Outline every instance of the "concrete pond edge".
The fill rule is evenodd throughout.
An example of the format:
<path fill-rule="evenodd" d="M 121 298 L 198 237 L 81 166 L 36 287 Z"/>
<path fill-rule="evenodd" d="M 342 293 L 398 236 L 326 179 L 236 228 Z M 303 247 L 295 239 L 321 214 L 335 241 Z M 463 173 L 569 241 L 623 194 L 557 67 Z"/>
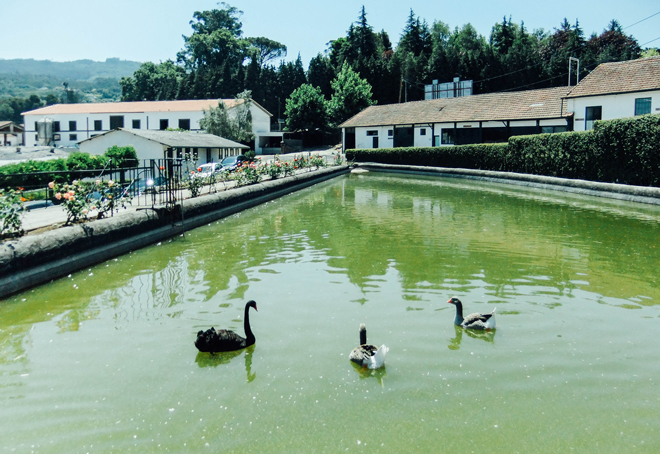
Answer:
<path fill-rule="evenodd" d="M 513 185 L 550 190 L 566 192 L 654 205 L 660 205 L 660 188 L 596 182 L 586 180 L 572 179 L 507 172 L 468 169 L 373 163 L 365 162 L 358 164 L 360 168 L 371 171 L 380 172 L 392 172 L 397 173 L 467 179 Z"/>
<path fill-rule="evenodd" d="M 0 299 L 107 260 L 172 237 L 179 236 L 184 232 L 238 212 L 346 173 L 351 169 L 346 165 L 302 173 L 292 176 L 184 200 L 180 209 L 173 212 L 162 209 L 146 208 L 104 219 L 59 228 L 35 235 L 30 235 L 0 243 Z"/>

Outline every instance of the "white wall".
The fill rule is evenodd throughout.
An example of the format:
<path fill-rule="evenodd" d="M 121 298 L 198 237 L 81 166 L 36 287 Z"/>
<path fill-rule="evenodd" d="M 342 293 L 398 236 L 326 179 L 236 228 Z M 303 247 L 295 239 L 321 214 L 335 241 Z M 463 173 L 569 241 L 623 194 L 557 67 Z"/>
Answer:
<path fill-rule="evenodd" d="M 35 123 L 41 119 L 49 118 L 60 123 L 59 139 L 54 141 L 53 146 L 73 146 L 82 141 L 110 130 L 110 116 L 124 116 L 124 129 L 133 129 L 132 120 L 140 120 L 140 129 L 147 130 L 160 130 L 160 120 L 168 120 L 168 127 L 175 129 L 179 128 L 179 119 L 190 119 L 190 130 L 201 130 L 199 122 L 204 116 L 203 111 L 194 111 L 145 112 L 141 113 L 90 113 L 76 114 L 24 115 L 26 146 L 38 145 L 37 134 Z M 252 104 L 250 108 L 252 116 L 253 131 L 255 136 L 274 135 L 282 136 L 282 133 L 270 133 L 270 115 L 260 107 Z M 69 130 L 69 121 L 76 121 L 76 131 Z M 101 120 L 101 130 L 95 130 L 94 120 Z M 236 115 L 236 110 L 232 108 L 228 112 L 229 116 Z"/>
<path fill-rule="evenodd" d="M 660 113 L 660 90 L 653 91 L 619 94 L 574 98 L 568 98 L 568 111 L 574 113 L 574 131 L 584 131 L 586 123 L 586 107 L 602 106 L 602 120 L 607 120 L 630 117 L 633 117 L 635 113 L 635 99 L 640 98 L 652 98 L 651 113 Z"/>
<path fill-rule="evenodd" d="M 360 127 L 355 129 L 356 148 L 371 149 L 373 148 L 373 138 L 378 136 L 378 148 L 393 148 L 393 135 L 388 135 L 388 131 L 393 131 L 394 127 Z M 368 136 L 366 131 L 376 131 L 378 135 L 372 136 Z"/>
<path fill-rule="evenodd" d="M 80 143 L 80 151 L 95 155 L 103 155 L 107 149 L 115 145 L 120 147 L 131 146 L 135 148 L 139 160 L 160 159 L 164 159 L 164 146 L 156 142 L 129 133 L 124 131 L 113 131 L 91 140 Z"/>

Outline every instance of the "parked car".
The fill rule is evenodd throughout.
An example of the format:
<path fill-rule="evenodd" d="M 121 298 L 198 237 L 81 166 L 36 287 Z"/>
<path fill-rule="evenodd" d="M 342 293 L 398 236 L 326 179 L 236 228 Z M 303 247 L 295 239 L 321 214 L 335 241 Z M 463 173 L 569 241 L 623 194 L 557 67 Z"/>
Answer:
<path fill-rule="evenodd" d="M 222 170 L 227 171 L 232 171 L 242 165 L 242 163 L 249 160 L 243 155 L 235 155 L 229 156 L 224 158 L 221 162 Z"/>
<path fill-rule="evenodd" d="M 214 174 L 218 173 L 223 170 L 223 165 L 220 163 L 206 163 L 208 164 L 203 164 L 198 167 L 196 172 L 191 175 L 192 178 L 205 178 Z"/>
<path fill-rule="evenodd" d="M 160 191 L 161 187 L 167 185 L 167 178 L 164 176 L 160 176 L 153 179 L 142 179 L 137 182 L 136 187 L 136 195 L 139 195 L 151 193 L 157 193 Z"/>

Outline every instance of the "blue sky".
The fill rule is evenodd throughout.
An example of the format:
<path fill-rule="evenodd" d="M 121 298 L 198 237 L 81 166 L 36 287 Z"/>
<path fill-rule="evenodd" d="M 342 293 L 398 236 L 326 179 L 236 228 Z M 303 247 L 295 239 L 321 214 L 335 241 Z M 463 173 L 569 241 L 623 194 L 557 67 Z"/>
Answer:
<path fill-rule="evenodd" d="M 487 39 L 493 25 L 507 15 L 516 23 L 523 21 L 528 30 L 541 29 L 552 32 L 566 17 L 572 25 L 577 18 L 587 38 L 592 32 L 600 33 L 612 19 L 617 19 L 628 34 L 632 34 L 642 46 L 660 47 L 660 13 L 634 26 L 639 21 L 660 12 L 660 2 L 656 0 L 637 0 L 630 2 L 619 0 L 557 0 L 544 2 L 509 0 L 497 1 L 473 0 L 469 2 L 408 0 L 365 0 L 361 2 L 346 0 L 323 1 L 307 0 L 272 1 L 258 0 L 236 0 L 227 2 L 244 12 L 241 19 L 245 36 L 264 36 L 284 43 L 289 49 L 287 59 L 295 59 L 299 52 L 304 65 L 319 52 L 325 51 L 328 41 L 345 35 L 350 24 L 356 20 L 362 5 L 366 8 L 368 21 L 375 31 L 385 30 L 396 44 L 412 7 L 415 14 L 429 23 L 440 21 L 447 23 L 452 29 L 470 23 Z M 0 27 L 1 59 L 32 58 L 40 60 L 67 61 L 82 59 L 103 60 L 112 56 L 127 60 L 158 62 L 174 58 L 183 45 L 182 35 L 189 35 L 191 31 L 189 23 L 195 11 L 217 8 L 219 3 L 211 0 L 86 0 L 48 0 L 0 0 L 5 19 Z M 12 10 L 18 14 L 4 15 Z"/>

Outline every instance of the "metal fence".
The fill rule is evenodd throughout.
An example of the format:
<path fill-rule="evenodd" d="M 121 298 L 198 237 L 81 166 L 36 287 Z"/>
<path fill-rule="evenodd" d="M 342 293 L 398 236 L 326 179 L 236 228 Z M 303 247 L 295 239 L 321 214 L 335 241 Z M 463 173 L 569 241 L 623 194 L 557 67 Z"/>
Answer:
<path fill-rule="evenodd" d="M 30 193 L 38 192 L 37 200 L 54 200 L 53 190 L 49 189 L 48 185 L 52 180 L 61 183 L 71 183 L 75 180 L 88 181 L 93 181 L 98 179 L 114 181 L 121 197 L 132 198 L 131 204 L 139 206 L 165 206 L 171 208 L 182 200 L 190 178 L 191 172 L 195 167 L 195 163 L 178 158 L 168 158 L 170 159 L 144 160 L 141 166 L 121 168 L 112 168 L 92 170 L 69 170 L 25 173 L 6 175 L 0 173 L 0 188 L 13 189 L 21 189 L 28 198 Z"/>

